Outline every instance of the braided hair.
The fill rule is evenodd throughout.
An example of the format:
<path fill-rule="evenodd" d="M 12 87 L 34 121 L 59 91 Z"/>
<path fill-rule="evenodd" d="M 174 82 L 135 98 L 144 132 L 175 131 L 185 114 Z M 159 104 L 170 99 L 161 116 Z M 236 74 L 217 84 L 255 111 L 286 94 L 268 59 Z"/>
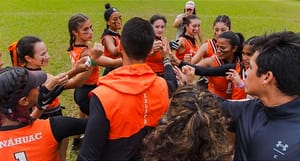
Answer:
<path fill-rule="evenodd" d="M 29 71 L 24 68 L 20 67 L 8 67 L 0 70 L 0 89 L 1 87 L 0 94 L 0 113 L 5 115 L 8 119 L 13 121 L 17 121 L 21 123 L 30 123 L 34 120 L 30 116 L 29 110 L 26 108 L 18 107 L 18 102 L 20 98 L 19 98 L 15 96 L 20 96 L 22 92 L 23 92 L 27 82 L 28 78 L 28 72 Z M 2 118 L 0 118 L 0 125 L 2 125 Z"/>
<path fill-rule="evenodd" d="M 74 36 L 73 31 L 77 31 L 79 26 L 83 23 L 87 21 L 88 20 L 90 19 L 85 15 L 81 13 L 77 13 L 79 14 L 76 14 L 72 16 L 71 17 L 68 22 L 68 27 L 70 39 L 69 42 L 69 47 L 67 51 L 71 51 L 73 50 L 73 46 L 75 42 L 75 34 Z"/>

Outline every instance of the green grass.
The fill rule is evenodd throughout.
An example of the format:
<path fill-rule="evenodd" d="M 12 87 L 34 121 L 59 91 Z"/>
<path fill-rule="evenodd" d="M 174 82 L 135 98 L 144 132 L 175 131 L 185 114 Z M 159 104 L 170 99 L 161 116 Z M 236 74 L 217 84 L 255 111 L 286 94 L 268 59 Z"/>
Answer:
<path fill-rule="evenodd" d="M 25 35 L 35 35 L 40 37 L 47 44 L 51 58 L 49 66 L 45 70 L 51 74 L 55 74 L 65 71 L 70 68 L 70 63 L 67 51 L 68 46 L 68 35 L 67 22 L 70 16 L 79 12 L 84 13 L 89 16 L 92 21 L 94 29 L 94 41 L 99 41 L 102 32 L 105 26 L 105 22 L 103 17 L 104 9 L 104 4 L 108 1 L 96 0 L 7 0 L 0 0 L 0 50 L 3 54 L 3 58 L 7 66 L 11 64 L 6 48 L 10 43 L 19 39 Z M 243 33 L 246 39 L 254 35 L 259 35 L 276 31 L 289 30 L 296 32 L 300 32 L 300 0 L 274 0 L 270 1 L 252 0 L 195 0 L 197 13 L 202 22 L 201 27 L 205 39 L 212 38 L 212 24 L 217 15 L 225 14 L 230 16 L 232 23 L 232 30 Z M 123 19 L 123 24 L 134 15 L 148 19 L 154 14 L 158 13 L 166 16 L 168 21 L 165 36 L 170 40 L 175 38 L 175 29 L 171 26 L 175 16 L 183 11 L 185 0 L 109 0 L 110 4 L 121 11 Z M 62 104 L 66 106 L 65 115 L 73 116 L 77 116 L 77 109 L 73 101 L 72 90 L 64 92 L 61 97 Z M 74 160 L 76 153 L 69 153 L 68 160 Z"/>

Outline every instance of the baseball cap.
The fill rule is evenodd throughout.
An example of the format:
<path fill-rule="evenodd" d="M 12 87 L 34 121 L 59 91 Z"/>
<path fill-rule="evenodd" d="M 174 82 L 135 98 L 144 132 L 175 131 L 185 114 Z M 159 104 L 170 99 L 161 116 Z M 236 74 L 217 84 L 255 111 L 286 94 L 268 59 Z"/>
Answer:
<path fill-rule="evenodd" d="M 0 111 L 11 113 L 12 112 L 11 108 L 15 108 L 19 100 L 23 97 L 28 95 L 31 90 L 38 87 L 44 83 L 47 79 L 47 75 L 45 72 L 41 71 L 30 71 L 24 68 L 20 67 L 8 67 L 6 68 L 0 69 L 0 81 L 1 93 L 0 97 L 6 97 L 5 101 L 1 102 L 0 105 Z M 0 98 L 2 101 L 3 99 L 4 98 Z M 7 92 L 7 94 L 4 93 Z"/>
<path fill-rule="evenodd" d="M 185 8 L 188 9 L 194 9 L 195 7 L 195 3 L 192 1 L 188 1 L 187 3 L 186 1 Z"/>

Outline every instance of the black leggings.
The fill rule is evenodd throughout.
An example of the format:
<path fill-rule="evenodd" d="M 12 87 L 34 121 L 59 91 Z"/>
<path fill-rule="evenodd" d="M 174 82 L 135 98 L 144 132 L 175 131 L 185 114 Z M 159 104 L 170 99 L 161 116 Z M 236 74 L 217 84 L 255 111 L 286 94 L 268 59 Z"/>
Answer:
<path fill-rule="evenodd" d="M 79 107 L 81 111 L 82 112 L 87 115 L 89 115 L 89 106 L 90 98 L 88 96 L 90 91 L 97 87 L 97 85 L 85 85 L 79 88 L 76 88 L 74 94 L 74 99 L 77 105 L 79 105 Z"/>

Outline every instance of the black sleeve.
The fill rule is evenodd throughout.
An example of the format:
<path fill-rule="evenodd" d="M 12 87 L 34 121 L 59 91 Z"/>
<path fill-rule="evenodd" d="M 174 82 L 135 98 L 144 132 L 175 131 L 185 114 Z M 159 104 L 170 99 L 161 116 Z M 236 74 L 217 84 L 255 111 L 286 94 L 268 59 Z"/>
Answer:
<path fill-rule="evenodd" d="M 178 85 L 177 84 L 176 74 L 175 73 L 171 64 L 166 64 L 164 67 L 164 79 L 166 80 L 168 88 L 169 95 L 169 99 L 171 97 L 176 90 Z"/>
<path fill-rule="evenodd" d="M 94 94 L 91 98 L 90 103 L 90 113 L 89 118 L 86 129 L 85 134 L 83 141 L 83 143 L 81 146 L 77 161 L 90 161 L 101 160 L 102 153 L 106 143 L 108 137 L 109 131 L 109 122 L 107 118 L 102 104 L 98 98 Z"/>
<path fill-rule="evenodd" d="M 195 69 L 195 73 L 196 75 L 205 76 L 226 76 L 226 72 L 230 71 L 229 70 L 229 69 L 233 69 L 235 68 L 235 64 L 226 64 L 216 67 L 203 67 L 195 65 L 190 64 L 185 62 L 181 62 L 179 66 L 180 67 L 185 66 L 183 65 L 188 65 L 194 67 Z"/>
<path fill-rule="evenodd" d="M 83 134 L 87 123 L 87 119 L 81 119 L 70 117 L 58 116 L 54 116 L 56 117 L 51 117 L 49 118 L 50 122 L 50 127 L 51 125 L 52 132 L 56 140 L 59 142 L 63 139 L 70 136 L 76 135 Z"/>

